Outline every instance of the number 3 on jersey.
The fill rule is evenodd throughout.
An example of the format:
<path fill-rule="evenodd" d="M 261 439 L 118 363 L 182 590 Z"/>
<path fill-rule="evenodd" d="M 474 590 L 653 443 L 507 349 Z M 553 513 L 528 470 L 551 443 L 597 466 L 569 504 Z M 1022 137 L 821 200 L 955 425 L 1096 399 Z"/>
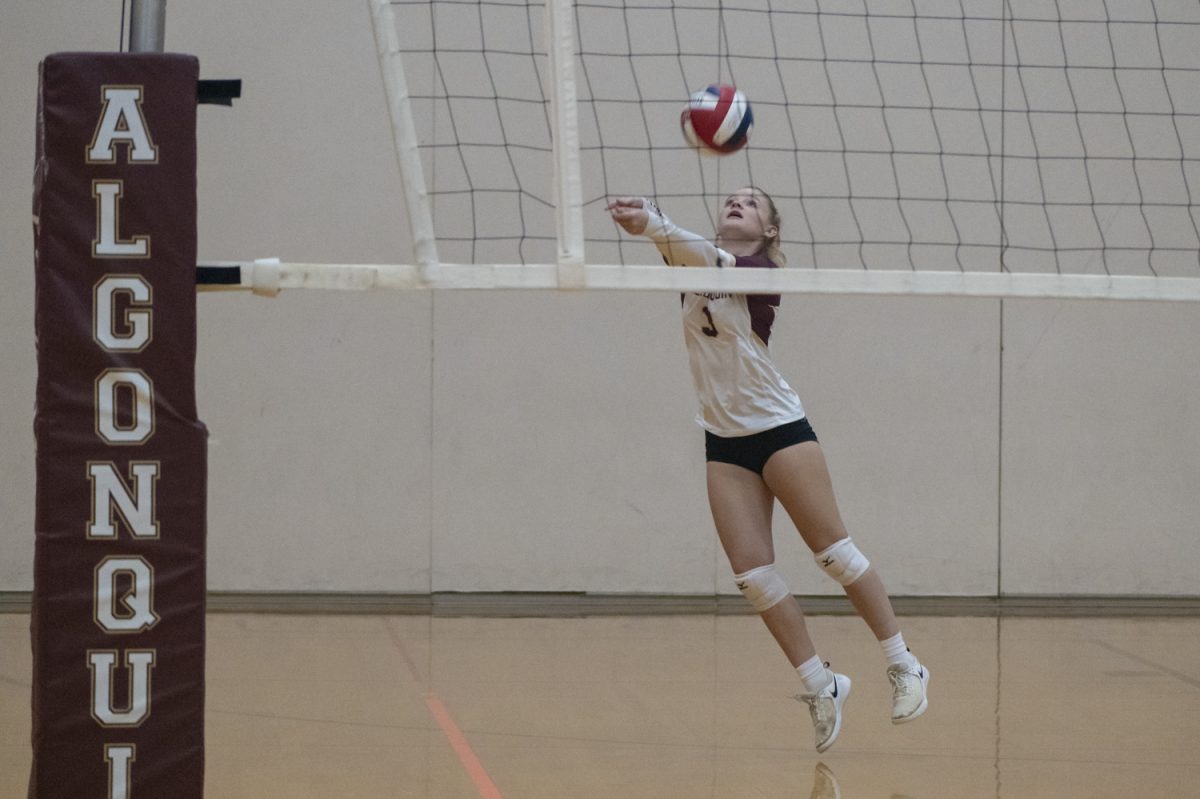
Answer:
<path fill-rule="evenodd" d="M 708 321 L 708 326 L 702 326 L 701 331 L 707 336 L 712 337 L 716 337 L 720 334 L 716 327 L 712 315 L 707 304 L 701 309 Z"/>

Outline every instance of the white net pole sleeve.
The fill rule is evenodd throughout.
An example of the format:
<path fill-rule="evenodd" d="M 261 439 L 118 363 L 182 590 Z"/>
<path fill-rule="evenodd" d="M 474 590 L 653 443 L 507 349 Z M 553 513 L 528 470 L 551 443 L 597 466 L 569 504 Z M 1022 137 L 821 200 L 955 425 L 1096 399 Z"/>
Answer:
<path fill-rule="evenodd" d="M 411 113 L 408 90 L 392 6 L 389 0 L 369 0 L 381 73 L 390 113 L 390 121 L 413 241 L 414 254 L 423 280 L 431 283 L 436 280 L 439 266 L 435 232 L 419 154 L 416 130 Z"/>
<path fill-rule="evenodd" d="M 548 0 L 546 7 L 546 32 L 552 90 L 551 95 L 557 241 L 557 275 L 559 288 L 584 288 L 584 258 L 581 173 L 576 84 L 574 76 L 575 48 L 573 3 L 569 0 Z"/>

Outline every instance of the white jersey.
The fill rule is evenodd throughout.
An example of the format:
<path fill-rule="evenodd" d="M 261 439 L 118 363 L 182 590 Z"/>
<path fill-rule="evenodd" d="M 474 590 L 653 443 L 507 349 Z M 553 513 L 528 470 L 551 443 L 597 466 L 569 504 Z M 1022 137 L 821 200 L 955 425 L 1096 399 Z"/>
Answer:
<path fill-rule="evenodd" d="M 684 334 L 695 388 L 701 407 L 696 421 L 707 431 L 722 437 L 737 437 L 757 433 L 804 418 L 805 412 L 798 396 L 775 367 L 767 346 L 781 295 L 708 294 L 687 293 L 683 295 Z M 645 201 L 650 217 L 644 234 L 653 240 L 668 265 L 776 268 L 775 264 L 760 256 L 736 257 L 695 234 L 678 228 L 649 201 Z"/>
<path fill-rule="evenodd" d="M 688 293 L 683 296 L 684 333 L 691 371 L 700 406 L 697 422 L 706 430 L 721 437 L 736 437 L 760 432 L 801 419 L 806 415 L 800 399 L 776 368 L 769 354 L 768 342 L 781 295 L 707 294 Z M 774 268 L 773 264 L 761 257 L 737 257 L 736 266 Z"/>

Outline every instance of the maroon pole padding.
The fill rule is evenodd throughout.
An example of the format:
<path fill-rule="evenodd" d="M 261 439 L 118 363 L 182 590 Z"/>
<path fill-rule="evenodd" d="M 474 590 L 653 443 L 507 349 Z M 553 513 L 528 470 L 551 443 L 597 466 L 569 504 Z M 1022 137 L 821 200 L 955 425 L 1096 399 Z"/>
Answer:
<path fill-rule="evenodd" d="M 29 796 L 44 799 L 91 797 L 201 799 L 203 793 L 205 598 L 206 432 L 195 407 L 196 121 L 197 59 L 185 55 L 65 53 L 48 56 L 41 64 L 34 194 L 38 381 L 35 420 L 37 487 L 33 620 L 33 759 Z"/>

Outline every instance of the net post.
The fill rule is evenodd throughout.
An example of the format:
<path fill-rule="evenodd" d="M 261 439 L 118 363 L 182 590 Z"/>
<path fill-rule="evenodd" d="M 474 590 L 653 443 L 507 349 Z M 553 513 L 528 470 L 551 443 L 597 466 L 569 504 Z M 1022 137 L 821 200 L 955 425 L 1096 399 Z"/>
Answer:
<path fill-rule="evenodd" d="M 368 0 L 374 30 L 381 73 L 388 104 L 392 135 L 405 196 L 408 217 L 413 239 L 414 254 L 423 280 L 429 284 L 438 277 L 439 261 L 433 222 L 419 155 L 417 134 L 410 107 L 408 90 L 395 23 L 395 16 L 389 0 Z"/>
<path fill-rule="evenodd" d="M 131 0 L 129 31 L 129 52 L 163 52 L 165 40 L 165 12 L 166 0 Z"/>
<path fill-rule="evenodd" d="M 571 0 L 548 0 L 546 7 L 546 30 L 549 71 L 552 81 L 551 104 L 552 108 L 556 223 L 557 235 L 557 277 L 559 289 L 583 288 L 585 284 L 581 177 L 580 173 L 577 98 L 574 74 L 575 49 L 573 4 Z"/>

